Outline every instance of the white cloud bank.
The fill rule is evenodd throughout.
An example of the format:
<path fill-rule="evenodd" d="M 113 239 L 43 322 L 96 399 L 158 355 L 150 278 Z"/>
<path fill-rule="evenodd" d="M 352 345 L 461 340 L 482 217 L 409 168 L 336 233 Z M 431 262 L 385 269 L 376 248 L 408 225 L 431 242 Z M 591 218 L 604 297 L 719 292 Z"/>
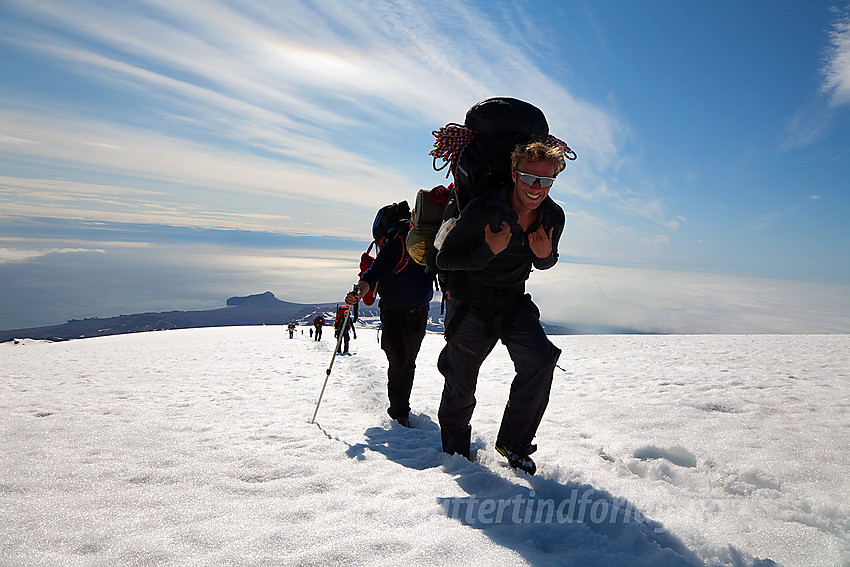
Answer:
<path fill-rule="evenodd" d="M 52 254 L 92 253 L 105 253 L 104 249 L 80 248 L 58 248 L 36 249 L 25 249 L 0 247 L 0 264 L 7 263 L 21 262 L 30 260 Z"/>
<path fill-rule="evenodd" d="M 541 306 L 542 320 L 570 325 L 580 330 L 678 333 L 850 333 L 850 286 L 833 284 L 688 272 L 562 263 L 550 270 L 532 273 L 528 286 L 535 300 Z"/>
<path fill-rule="evenodd" d="M 9 301 L 1 306 L 5 328 L 55 324 L 68 319 L 139 312 L 223 307 L 227 297 L 272 291 L 279 299 L 301 303 L 341 301 L 357 278 L 360 252 L 355 250 L 256 248 L 186 244 L 177 245 L 155 244 L 140 246 L 125 243 L 89 242 L 87 248 L 71 243 L 38 248 L 35 242 L 5 242 L 0 251 L 0 259 L 15 260 L 21 269 L 10 271 L 11 263 L 0 262 L 0 295 Z M 527 287 L 541 310 L 542 321 L 568 326 L 584 332 L 691 333 L 850 333 L 850 286 L 844 285 L 650 269 L 562 263 L 549 270 L 533 272 Z M 86 252 L 95 249 L 100 253 L 86 258 L 86 262 L 74 261 L 74 254 L 48 254 L 52 252 Z M 108 289 L 103 289 L 103 279 L 109 282 Z"/>

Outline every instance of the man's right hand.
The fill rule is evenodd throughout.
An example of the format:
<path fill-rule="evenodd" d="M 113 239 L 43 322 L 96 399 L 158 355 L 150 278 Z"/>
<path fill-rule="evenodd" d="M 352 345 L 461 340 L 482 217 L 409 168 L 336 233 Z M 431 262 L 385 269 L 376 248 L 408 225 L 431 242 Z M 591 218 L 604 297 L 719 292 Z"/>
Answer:
<path fill-rule="evenodd" d="M 508 247 L 511 236 L 511 232 L 509 223 L 503 220 L 499 232 L 493 232 L 488 223 L 485 227 L 485 240 L 494 255 L 497 255 Z"/>
<path fill-rule="evenodd" d="M 357 289 L 357 294 L 353 291 L 349 292 L 346 296 L 345 301 L 348 305 L 355 305 L 367 294 L 370 289 L 370 285 L 366 282 L 361 280 L 358 284 Z"/>

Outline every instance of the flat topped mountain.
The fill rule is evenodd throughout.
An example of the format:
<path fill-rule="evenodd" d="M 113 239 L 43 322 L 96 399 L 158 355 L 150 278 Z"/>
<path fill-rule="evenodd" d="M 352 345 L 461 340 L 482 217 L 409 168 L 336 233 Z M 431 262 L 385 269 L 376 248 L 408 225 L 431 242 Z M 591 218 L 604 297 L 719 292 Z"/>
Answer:
<path fill-rule="evenodd" d="M 226 305 L 230 307 L 236 307 L 254 309 L 272 309 L 290 307 L 297 304 L 295 304 L 277 299 L 271 290 L 261 294 L 257 294 L 241 297 L 237 296 L 226 299 Z"/>
<path fill-rule="evenodd" d="M 200 311 L 173 311 L 154 313 L 144 313 L 103 318 L 99 317 L 71 320 L 64 324 L 24 329 L 0 330 L 0 342 L 15 339 L 29 338 L 55 341 L 60 340 L 158 330 L 220 326 L 247 325 L 279 325 L 294 322 L 301 324 L 308 324 L 317 313 L 322 313 L 332 321 L 336 308 L 336 303 L 300 304 L 278 300 L 271 291 L 260 294 L 229 298 L 226 303 L 227 307 Z"/>

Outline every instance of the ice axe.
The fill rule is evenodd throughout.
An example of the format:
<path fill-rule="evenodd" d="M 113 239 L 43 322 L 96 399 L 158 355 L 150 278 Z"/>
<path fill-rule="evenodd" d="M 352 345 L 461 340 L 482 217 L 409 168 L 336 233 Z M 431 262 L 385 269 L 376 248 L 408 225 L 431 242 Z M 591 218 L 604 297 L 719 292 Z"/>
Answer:
<path fill-rule="evenodd" d="M 326 375 L 317 403 L 313 416 L 309 423 L 314 424 L 317 413 L 331 372 L 336 355 L 340 347 L 341 342 L 349 324 L 351 319 L 351 308 L 346 310 L 346 318 L 340 330 L 335 348 L 329 365 L 326 371 Z M 358 293 L 359 289 L 356 283 L 353 288 L 353 292 L 355 295 Z"/>

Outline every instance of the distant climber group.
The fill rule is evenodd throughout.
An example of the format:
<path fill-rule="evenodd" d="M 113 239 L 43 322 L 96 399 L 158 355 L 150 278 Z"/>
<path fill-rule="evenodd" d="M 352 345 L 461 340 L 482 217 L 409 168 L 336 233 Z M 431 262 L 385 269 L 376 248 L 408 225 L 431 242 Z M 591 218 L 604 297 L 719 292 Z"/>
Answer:
<path fill-rule="evenodd" d="M 351 310 L 349 305 L 346 304 L 338 306 L 334 323 L 334 338 L 339 338 L 342 332 L 342 337 L 340 340 L 339 353 L 349 353 L 350 336 L 352 333 L 356 340 L 356 331 L 354 327 L 353 321 L 349 316 Z M 327 322 L 323 314 L 317 314 L 312 320 L 309 329 L 309 336 L 315 342 L 321 341 L 323 328 Z M 296 323 L 290 322 L 287 326 L 287 331 L 289 339 L 294 339 L 297 329 Z M 302 336 L 304 332 L 302 328 L 301 332 Z"/>

